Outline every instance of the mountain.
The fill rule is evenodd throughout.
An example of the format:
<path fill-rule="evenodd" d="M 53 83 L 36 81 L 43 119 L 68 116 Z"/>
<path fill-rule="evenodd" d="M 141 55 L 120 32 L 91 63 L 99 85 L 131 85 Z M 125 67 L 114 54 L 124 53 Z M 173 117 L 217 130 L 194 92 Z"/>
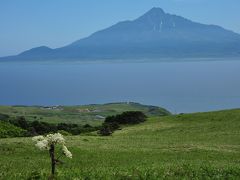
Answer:
<path fill-rule="evenodd" d="M 120 22 L 108 28 L 95 33 L 86 38 L 78 40 L 67 46 L 61 48 L 53 49 L 43 46 L 26 51 L 16 56 L 6 57 L 1 59 L 30 60 L 43 60 L 66 59 L 70 60 L 109 59 L 153 58 L 172 57 L 233 57 L 240 56 L 240 35 L 231 31 L 215 25 L 208 25 L 197 23 L 179 16 L 166 13 L 160 8 L 153 8 L 142 16 L 132 21 L 126 21 Z"/>

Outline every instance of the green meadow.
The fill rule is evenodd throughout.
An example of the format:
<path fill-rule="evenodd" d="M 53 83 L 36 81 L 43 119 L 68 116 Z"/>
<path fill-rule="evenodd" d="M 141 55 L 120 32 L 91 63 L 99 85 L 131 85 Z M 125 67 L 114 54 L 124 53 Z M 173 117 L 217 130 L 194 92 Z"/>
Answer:
<path fill-rule="evenodd" d="M 122 102 L 120 103 L 96 104 L 89 105 L 69 106 L 53 106 L 49 107 L 37 106 L 0 106 L 0 114 L 6 114 L 12 117 L 23 116 L 29 121 L 38 121 L 52 123 L 74 123 L 82 125 L 89 124 L 93 126 L 101 125 L 104 120 L 104 118 L 108 116 L 113 115 L 119 114 L 126 111 L 140 111 L 144 112 L 147 116 L 160 115 L 165 115 L 170 113 L 162 108 L 154 106 L 143 105 L 138 103 L 130 102 Z"/>
<path fill-rule="evenodd" d="M 94 132 L 90 134 L 84 134 L 77 136 L 67 136 L 67 145 L 73 154 L 73 159 L 62 158 L 63 163 L 58 165 L 56 179 L 161 179 L 240 179 L 240 109 L 213 112 L 188 114 L 162 116 L 151 116 L 146 122 L 136 125 L 126 126 L 115 132 L 111 136 L 105 137 L 99 136 Z M 47 152 L 38 150 L 30 138 L 5 138 L 0 140 L 0 179 L 48 179 L 50 172 L 50 160 Z"/>

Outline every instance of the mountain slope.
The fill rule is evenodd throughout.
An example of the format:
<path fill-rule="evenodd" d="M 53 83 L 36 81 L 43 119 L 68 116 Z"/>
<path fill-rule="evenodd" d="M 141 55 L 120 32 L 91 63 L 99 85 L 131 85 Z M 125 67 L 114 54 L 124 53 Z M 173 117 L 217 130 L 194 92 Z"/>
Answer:
<path fill-rule="evenodd" d="M 179 16 L 173 15 L 166 13 L 160 8 L 153 8 L 142 16 L 132 21 L 124 21 L 116 24 L 106 29 L 97 32 L 86 38 L 76 41 L 69 45 L 61 48 L 53 49 L 43 47 L 35 48 L 14 57 L 14 58 L 25 59 L 77 59 L 81 60 L 88 59 L 110 59 L 133 58 L 149 58 L 172 57 L 211 57 L 234 56 L 240 56 L 240 35 L 231 31 L 225 29 L 221 27 L 213 25 L 206 25 L 194 22 Z"/>

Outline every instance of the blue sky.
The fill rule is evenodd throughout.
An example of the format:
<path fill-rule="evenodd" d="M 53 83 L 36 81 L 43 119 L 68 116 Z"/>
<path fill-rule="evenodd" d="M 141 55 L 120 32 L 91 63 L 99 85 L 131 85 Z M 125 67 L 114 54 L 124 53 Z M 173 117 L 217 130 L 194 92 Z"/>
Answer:
<path fill-rule="evenodd" d="M 194 21 L 209 24 L 216 24 L 240 33 L 240 0 L 0 0 L 0 56 L 12 55 L 17 54 L 27 49 L 43 45 L 53 48 L 64 46 L 74 41 L 87 36 L 96 31 L 107 27 L 123 20 L 131 20 L 136 18 L 144 13 L 153 7 L 161 7 L 167 12 L 183 16 Z"/>

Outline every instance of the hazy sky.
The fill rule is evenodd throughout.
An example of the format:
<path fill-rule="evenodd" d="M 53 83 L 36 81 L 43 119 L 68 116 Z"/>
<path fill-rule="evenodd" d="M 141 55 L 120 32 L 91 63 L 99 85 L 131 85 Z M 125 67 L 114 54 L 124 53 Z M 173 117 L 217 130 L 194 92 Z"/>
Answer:
<path fill-rule="evenodd" d="M 216 24 L 240 33 L 240 0 L 0 0 L 0 56 L 12 55 L 17 54 L 27 49 L 34 47 L 45 45 L 54 48 L 66 45 L 74 41 L 89 35 L 96 31 L 107 27 L 123 20 L 131 20 L 136 18 L 144 13 L 153 7 L 161 7 L 167 12 L 174 14 L 180 15 L 195 21 L 208 24 Z"/>

